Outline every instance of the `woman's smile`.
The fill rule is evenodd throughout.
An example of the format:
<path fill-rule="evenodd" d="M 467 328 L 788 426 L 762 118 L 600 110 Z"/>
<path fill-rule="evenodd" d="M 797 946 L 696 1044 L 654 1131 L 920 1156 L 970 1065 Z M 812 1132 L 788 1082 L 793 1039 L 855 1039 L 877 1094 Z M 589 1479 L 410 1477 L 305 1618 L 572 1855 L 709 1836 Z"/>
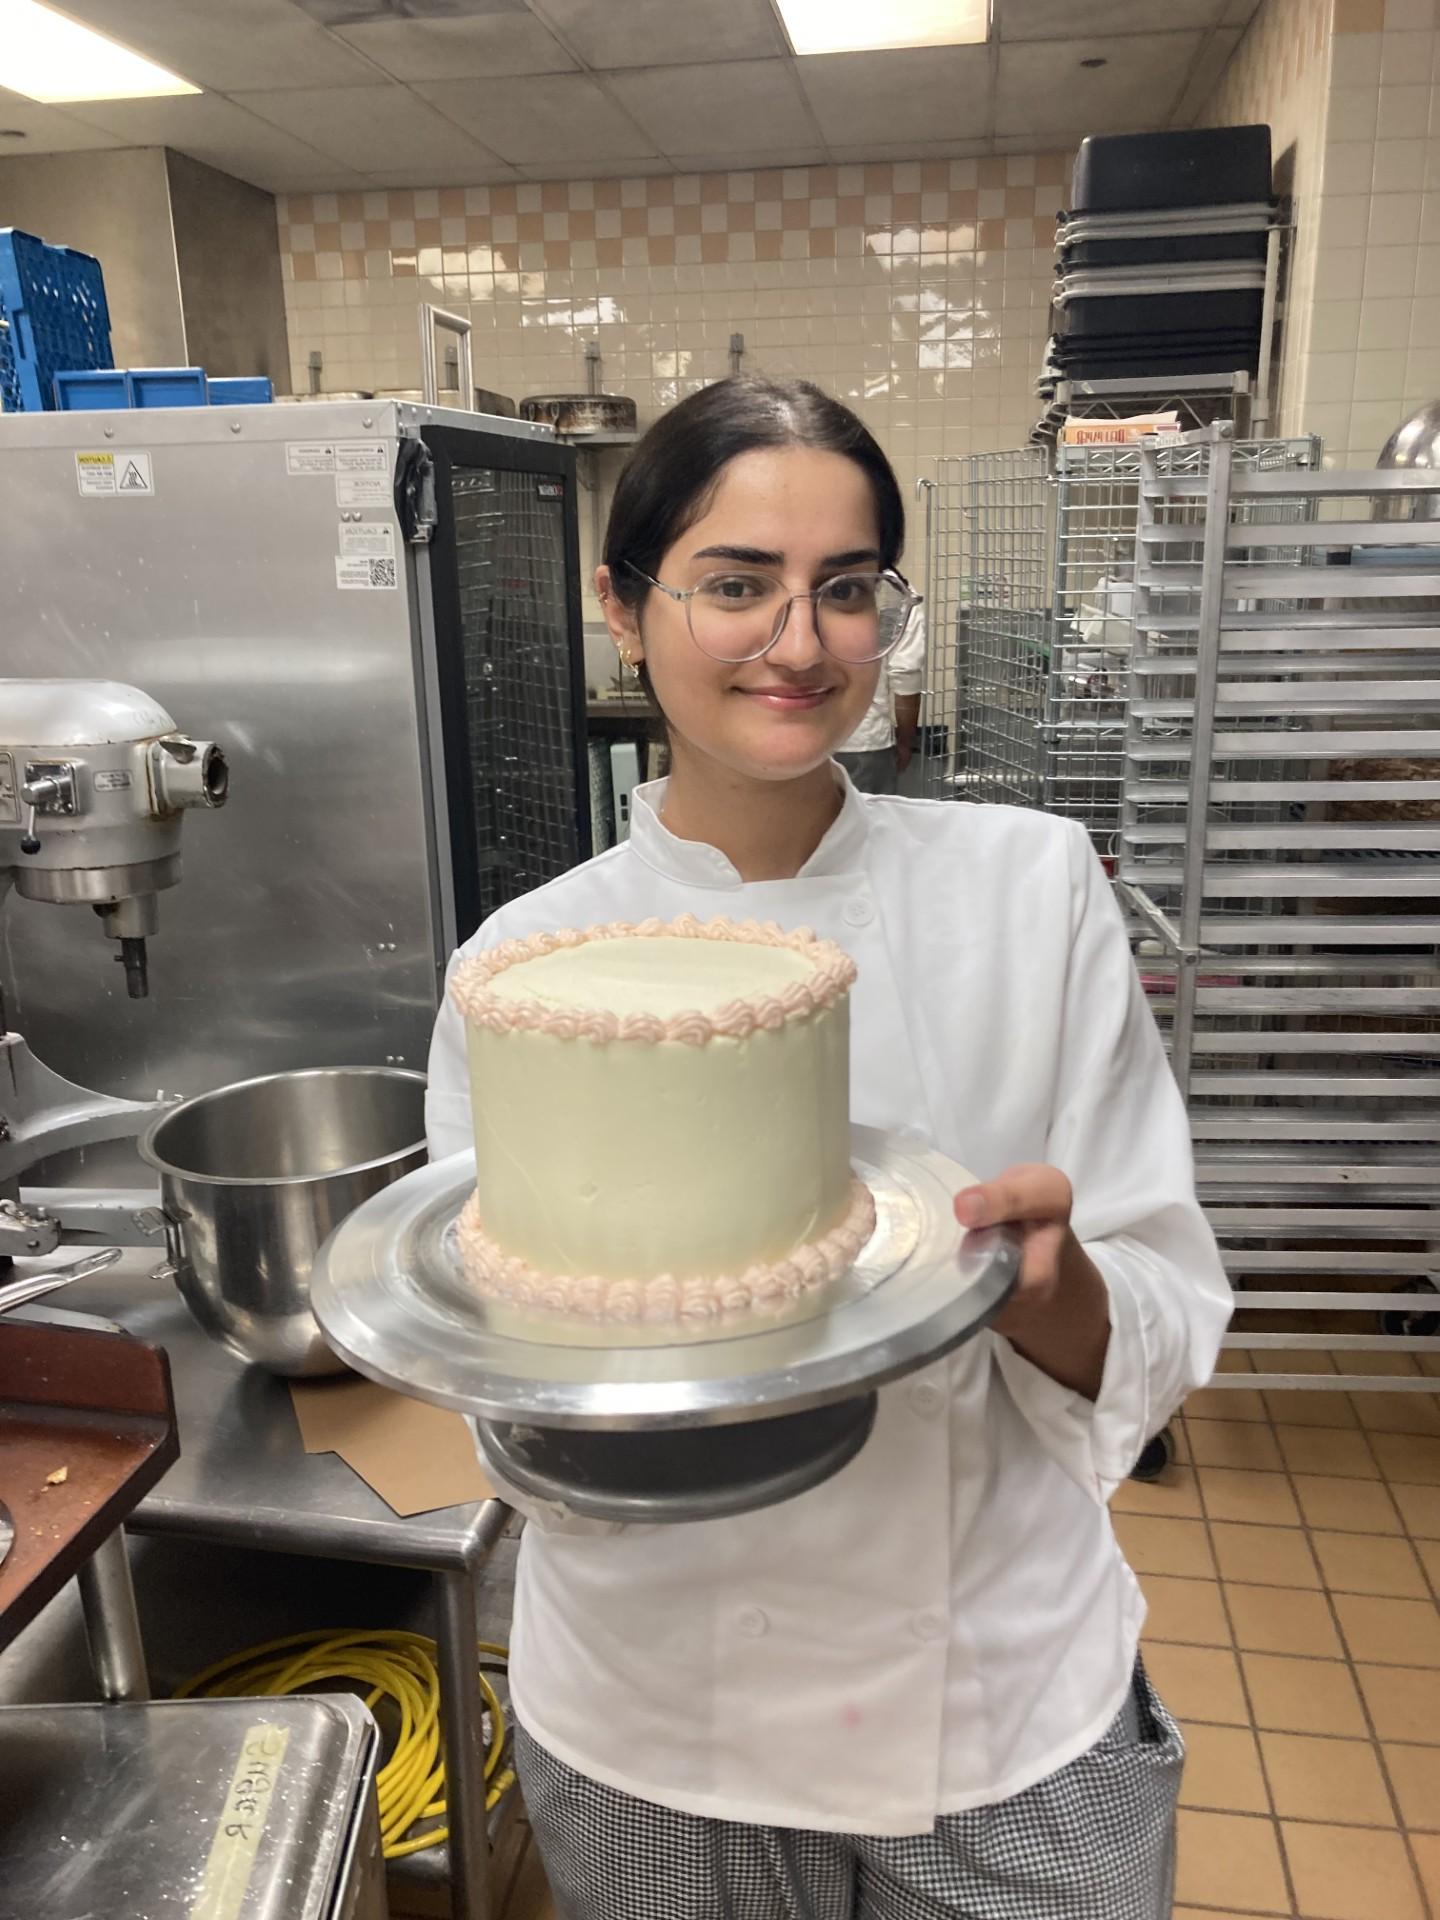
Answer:
<path fill-rule="evenodd" d="M 772 681 L 759 686 L 735 686 L 730 691 L 743 695 L 776 714 L 794 715 L 814 711 L 826 703 L 839 689 L 831 685 L 799 684 Z"/>

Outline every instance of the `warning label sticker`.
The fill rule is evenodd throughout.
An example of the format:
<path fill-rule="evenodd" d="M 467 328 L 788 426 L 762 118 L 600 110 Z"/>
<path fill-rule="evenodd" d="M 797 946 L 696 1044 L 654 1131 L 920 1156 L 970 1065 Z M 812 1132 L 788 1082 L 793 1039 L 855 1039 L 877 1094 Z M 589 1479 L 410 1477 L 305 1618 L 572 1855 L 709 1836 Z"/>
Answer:
<path fill-rule="evenodd" d="M 285 448 L 287 474 L 293 477 L 334 473 L 336 464 L 334 444 L 325 442 L 287 442 Z"/>
<path fill-rule="evenodd" d="M 149 452 L 77 452 L 74 456 L 78 489 L 82 496 L 144 498 L 153 497 L 155 489 L 151 456 Z"/>
<path fill-rule="evenodd" d="M 390 450 L 385 442 L 341 441 L 334 445 L 336 501 L 340 507 L 361 507 L 371 505 L 389 505 L 391 500 Z"/>
<path fill-rule="evenodd" d="M 339 528 L 339 552 L 344 557 L 393 558 L 395 550 L 395 536 L 393 527 L 387 524 L 366 523 L 362 524 L 341 524 Z"/>
<path fill-rule="evenodd" d="M 399 583 L 395 558 L 350 557 L 337 556 L 335 562 L 337 588 L 345 590 L 395 589 Z"/>

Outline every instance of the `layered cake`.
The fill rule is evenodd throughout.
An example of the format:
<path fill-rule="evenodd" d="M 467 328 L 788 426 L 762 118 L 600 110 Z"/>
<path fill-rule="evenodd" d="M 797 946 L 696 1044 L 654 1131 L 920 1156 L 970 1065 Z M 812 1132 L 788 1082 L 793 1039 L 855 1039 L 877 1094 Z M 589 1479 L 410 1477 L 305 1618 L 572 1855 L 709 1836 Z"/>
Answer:
<path fill-rule="evenodd" d="M 849 1159 L 849 993 L 856 967 L 842 949 L 803 930 L 684 917 L 669 923 L 617 924 L 536 936 L 480 954 L 458 968 L 450 990 L 466 1021 L 478 1180 L 457 1228 L 466 1272 L 481 1294 L 516 1305 L 597 1320 L 684 1322 L 778 1310 L 843 1276 L 874 1229 L 874 1204 Z"/>

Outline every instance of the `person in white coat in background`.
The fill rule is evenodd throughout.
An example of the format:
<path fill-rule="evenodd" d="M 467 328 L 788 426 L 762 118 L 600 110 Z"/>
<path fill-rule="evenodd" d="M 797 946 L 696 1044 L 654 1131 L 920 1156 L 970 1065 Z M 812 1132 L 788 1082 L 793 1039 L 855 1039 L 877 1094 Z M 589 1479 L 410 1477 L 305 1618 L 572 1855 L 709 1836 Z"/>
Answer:
<path fill-rule="evenodd" d="M 834 755 L 859 792 L 873 794 L 895 794 L 915 752 L 918 738 L 927 639 L 924 609 L 917 604 L 892 650 L 881 658 L 872 700 L 858 727 Z"/>
<path fill-rule="evenodd" d="M 1181 1740 L 1137 1657 L 1145 1604 L 1111 1529 L 1106 1500 L 1187 1392 L 1210 1377 L 1232 1301 L 1195 1193 L 1187 1126 L 1107 882 L 1081 827 L 1031 811 L 860 795 L 831 758 L 871 704 L 881 664 L 917 603 L 900 574 L 904 506 L 890 465 L 858 417 L 811 385 L 742 377 L 710 385 L 660 418 L 634 452 L 615 494 L 597 587 L 615 645 L 662 710 L 673 755 L 669 780 L 639 789 L 630 840 L 495 913 L 461 952 L 546 930 L 685 913 L 811 926 L 852 953 L 852 1118 L 867 1126 L 917 1131 L 979 1178 L 954 1201 L 964 1224 L 1015 1223 L 1024 1241 L 1018 1288 L 986 1332 L 881 1394 L 873 1437 L 849 1466 L 807 1494 L 752 1514 L 690 1525 L 611 1527 L 534 1507 L 521 1547 L 511 1665 L 520 1783 L 561 1913 L 572 1920 L 1153 1920 L 1170 1913 Z M 427 1128 L 436 1158 L 472 1144 L 463 1023 L 447 996 L 431 1049 Z"/>

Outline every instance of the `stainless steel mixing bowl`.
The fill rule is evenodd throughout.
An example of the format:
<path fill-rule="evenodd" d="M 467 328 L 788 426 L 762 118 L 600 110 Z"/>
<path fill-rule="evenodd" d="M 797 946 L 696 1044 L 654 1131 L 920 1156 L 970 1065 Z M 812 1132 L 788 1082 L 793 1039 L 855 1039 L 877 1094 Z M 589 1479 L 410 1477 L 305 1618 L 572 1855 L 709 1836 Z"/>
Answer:
<path fill-rule="evenodd" d="M 159 1175 L 169 1254 L 166 1269 L 201 1327 L 243 1358 L 285 1376 L 317 1375 L 345 1370 L 321 1334 L 310 1308 L 310 1277 L 316 1253 L 332 1229 L 363 1201 L 425 1162 L 424 1074 L 388 1068 L 355 1067 L 281 1073 L 234 1084 L 183 1102 L 155 1120 L 140 1140 L 140 1153 Z"/>

